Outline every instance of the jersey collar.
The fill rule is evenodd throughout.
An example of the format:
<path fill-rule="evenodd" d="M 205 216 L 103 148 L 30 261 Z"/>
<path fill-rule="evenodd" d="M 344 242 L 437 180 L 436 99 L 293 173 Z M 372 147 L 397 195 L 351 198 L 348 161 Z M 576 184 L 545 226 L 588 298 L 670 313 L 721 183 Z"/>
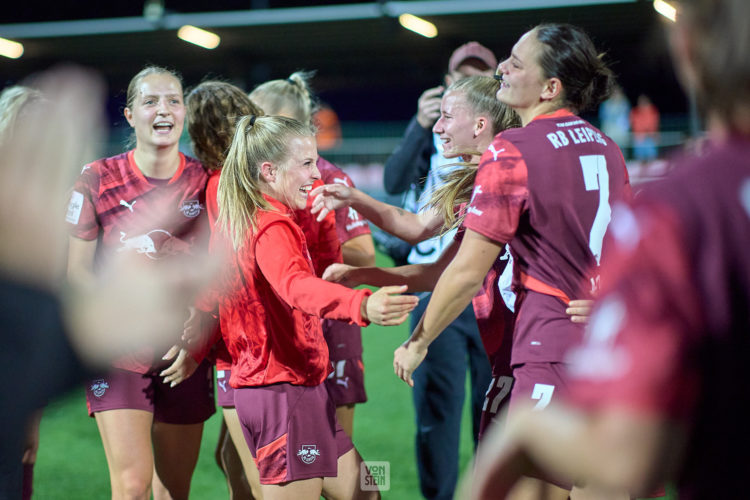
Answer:
<path fill-rule="evenodd" d="M 551 113 L 539 115 L 533 118 L 531 122 L 535 121 L 539 119 L 559 118 L 564 117 L 575 116 L 571 111 L 566 108 L 561 108 Z"/>

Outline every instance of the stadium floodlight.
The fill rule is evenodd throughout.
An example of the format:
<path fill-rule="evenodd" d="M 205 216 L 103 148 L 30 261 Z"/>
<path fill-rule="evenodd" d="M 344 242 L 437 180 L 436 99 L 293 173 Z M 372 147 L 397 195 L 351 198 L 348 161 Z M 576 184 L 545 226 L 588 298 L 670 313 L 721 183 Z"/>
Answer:
<path fill-rule="evenodd" d="M 654 8 L 657 12 L 671 21 L 674 22 L 676 21 L 676 15 L 677 9 L 672 5 L 668 2 L 664 0 L 654 0 L 653 5 Z"/>
<path fill-rule="evenodd" d="M 426 20 L 411 14 L 406 13 L 400 15 L 398 18 L 401 26 L 422 36 L 429 38 L 433 38 L 437 36 L 438 32 L 437 27 L 432 23 Z"/>
<path fill-rule="evenodd" d="M 17 42 L 0 37 L 0 55 L 9 58 L 16 59 L 21 57 L 24 52 L 24 48 L 22 44 Z"/>
<path fill-rule="evenodd" d="M 200 46 L 207 49 L 214 49 L 220 44 L 220 37 L 214 33 L 189 25 L 183 25 L 178 31 L 177 36 L 184 41 Z"/>

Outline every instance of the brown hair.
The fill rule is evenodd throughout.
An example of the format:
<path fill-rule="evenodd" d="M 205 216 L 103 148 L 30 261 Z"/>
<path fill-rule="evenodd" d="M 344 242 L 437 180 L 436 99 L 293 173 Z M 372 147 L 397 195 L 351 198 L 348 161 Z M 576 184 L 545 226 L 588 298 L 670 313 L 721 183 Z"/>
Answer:
<path fill-rule="evenodd" d="M 314 137 L 314 130 L 310 124 L 304 124 L 295 119 L 278 116 L 244 116 L 237 124 L 233 140 L 227 153 L 218 187 L 219 216 L 218 225 L 231 239 L 236 250 L 243 244 L 246 232 L 251 228 L 256 229 L 255 219 L 258 210 L 269 210 L 271 207 L 263 197 L 262 190 L 261 166 L 264 161 L 282 165 L 288 156 L 290 140 L 294 137 Z"/>
<path fill-rule="evenodd" d="M 741 129 L 744 133 L 748 133 L 748 113 L 750 109 L 750 28 L 747 23 L 750 18 L 750 3 L 746 0 L 683 0 L 678 15 L 678 21 L 686 26 L 692 41 L 692 63 L 696 72 L 696 97 L 699 105 L 703 111 L 710 111 L 725 122 L 732 129 Z"/>
<path fill-rule="evenodd" d="M 596 106 L 610 95 L 615 81 L 614 74 L 604 61 L 604 55 L 598 53 L 590 37 L 579 27 L 568 24 L 540 24 L 532 30 L 543 48 L 537 60 L 545 78 L 557 77 L 563 84 L 563 104 L 578 113 Z"/>
<path fill-rule="evenodd" d="M 186 102 L 188 129 L 195 155 L 208 170 L 217 170 L 222 168 L 235 131 L 236 122 L 242 117 L 250 115 L 263 116 L 263 111 L 250 100 L 243 90 L 229 83 L 218 81 L 207 81 L 198 85 L 187 93 Z"/>

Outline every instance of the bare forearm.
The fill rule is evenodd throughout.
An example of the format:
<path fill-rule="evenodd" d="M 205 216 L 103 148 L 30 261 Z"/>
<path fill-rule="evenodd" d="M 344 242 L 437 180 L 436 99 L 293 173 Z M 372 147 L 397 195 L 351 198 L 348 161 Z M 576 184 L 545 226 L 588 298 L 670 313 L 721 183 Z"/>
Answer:
<path fill-rule="evenodd" d="M 350 265 L 358 267 L 364 267 L 375 266 L 375 248 L 370 233 L 357 236 L 347 241 L 342 244 L 342 250 L 344 263 Z"/>
<path fill-rule="evenodd" d="M 398 207 L 381 202 L 356 189 L 351 201 L 351 206 L 371 222 L 385 231 L 413 244 L 423 241 L 435 235 L 440 227 L 440 221 L 433 221 L 432 217 L 416 214 L 402 209 Z"/>
<path fill-rule="evenodd" d="M 424 345 L 428 345 L 464 311 L 481 286 L 485 274 L 472 269 L 464 269 L 458 266 L 449 265 L 436 284 L 429 303 L 421 322 L 412 334 L 412 340 Z"/>
<path fill-rule="evenodd" d="M 639 494 L 648 493 L 658 479 L 665 477 L 669 467 L 660 451 L 667 442 L 673 443 L 679 432 L 665 427 L 660 421 L 618 410 L 613 410 L 592 415 L 554 404 L 541 411 L 518 408 L 505 429 L 493 431 L 486 439 L 478 460 L 478 473 L 483 476 L 515 476 L 517 464 L 507 459 L 510 451 L 519 450 L 518 457 L 524 457 L 524 473 L 552 474 L 602 492 Z M 483 482 L 482 477 L 476 477 L 479 483 Z"/>
<path fill-rule="evenodd" d="M 414 292 L 431 291 L 434 287 L 440 274 L 440 270 L 435 270 L 433 264 L 415 264 L 389 268 L 367 267 L 355 268 L 348 271 L 346 277 L 348 281 L 358 284 L 363 284 L 380 287 L 384 286 L 406 284 L 410 292 Z"/>

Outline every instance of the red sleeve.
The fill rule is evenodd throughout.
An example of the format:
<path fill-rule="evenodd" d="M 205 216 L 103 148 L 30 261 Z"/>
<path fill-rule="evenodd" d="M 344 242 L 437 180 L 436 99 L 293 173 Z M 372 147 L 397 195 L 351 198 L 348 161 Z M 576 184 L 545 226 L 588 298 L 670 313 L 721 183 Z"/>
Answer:
<path fill-rule="evenodd" d="M 471 201 L 467 209 L 467 215 L 464 221 L 464 226 L 496 242 L 504 244 L 510 241 L 516 233 L 521 215 L 528 209 L 528 174 L 526 165 L 520 153 L 513 144 L 501 138 L 496 138 L 481 157 Z"/>
<path fill-rule="evenodd" d="M 101 229 L 99 223 L 96 211 L 96 203 L 99 193 L 99 177 L 91 166 L 86 165 L 76 182 L 71 193 L 66 215 L 66 221 L 68 224 L 70 234 L 75 237 L 86 240 L 93 240 L 97 238 Z"/>
<path fill-rule="evenodd" d="M 701 327 L 699 300 L 691 279 L 692 275 L 678 221 L 674 213 L 663 207 L 631 210 L 619 205 L 613 215 L 611 230 L 614 252 L 602 270 L 602 295 L 591 317 L 584 342 L 570 353 L 573 402 L 585 407 L 622 406 L 646 413 L 674 417 L 685 416 L 692 407 L 698 378 L 696 367 L 691 364 L 691 351 Z"/>
<path fill-rule="evenodd" d="M 369 296 L 372 292 L 366 289 L 352 290 L 346 287 L 320 279 L 312 273 L 307 260 L 300 250 L 303 246 L 298 234 L 291 226 L 292 222 L 279 220 L 272 223 L 257 235 L 254 246 L 256 260 L 259 268 L 278 295 L 288 304 L 308 314 L 324 318 L 346 321 L 365 326 L 369 323 L 362 318 L 360 307 L 365 296 Z"/>

